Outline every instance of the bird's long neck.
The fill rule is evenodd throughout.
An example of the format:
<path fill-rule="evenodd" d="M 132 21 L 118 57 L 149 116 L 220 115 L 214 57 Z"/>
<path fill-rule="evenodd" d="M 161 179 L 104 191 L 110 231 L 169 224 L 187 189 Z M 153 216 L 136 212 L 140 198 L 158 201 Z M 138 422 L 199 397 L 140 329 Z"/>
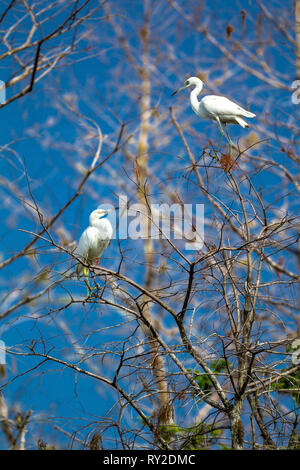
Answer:
<path fill-rule="evenodd" d="M 100 228 L 107 225 L 107 223 L 109 223 L 106 217 L 98 218 L 100 217 L 90 217 L 89 223 L 90 221 L 90 226 L 97 227 L 95 228 Z"/>
<path fill-rule="evenodd" d="M 197 85 L 196 86 L 192 91 L 190 94 L 190 100 L 192 108 L 193 109 L 195 113 L 197 113 L 199 108 L 199 102 L 197 98 L 201 91 L 203 87 L 202 83 Z"/>
<path fill-rule="evenodd" d="M 96 217 L 90 217 L 90 226 L 97 228 L 103 235 L 108 234 L 110 234 L 112 230 L 112 227 L 110 222 L 107 217 L 103 216 L 105 217 L 100 218 Z"/>
<path fill-rule="evenodd" d="M 92 214 L 91 214 L 89 218 L 89 225 L 92 226 L 97 226 L 97 223 L 99 219 L 99 217 Z"/>

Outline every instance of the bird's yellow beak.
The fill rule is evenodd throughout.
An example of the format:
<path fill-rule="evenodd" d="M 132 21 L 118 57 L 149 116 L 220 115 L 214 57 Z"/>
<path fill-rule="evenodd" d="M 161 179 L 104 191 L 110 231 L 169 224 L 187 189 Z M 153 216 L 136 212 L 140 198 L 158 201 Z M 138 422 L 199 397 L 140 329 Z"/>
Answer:
<path fill-rule="evenodd" d="M 114 208 L 110 208 L 112 209 L 103 210 L 107 213 L 111 213 L 110 212 L 116 209 Z"/>

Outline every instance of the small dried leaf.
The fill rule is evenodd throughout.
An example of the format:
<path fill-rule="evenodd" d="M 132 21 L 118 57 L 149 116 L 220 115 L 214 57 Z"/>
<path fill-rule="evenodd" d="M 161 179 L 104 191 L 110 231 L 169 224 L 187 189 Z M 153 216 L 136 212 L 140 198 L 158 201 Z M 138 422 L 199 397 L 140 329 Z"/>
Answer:
<path fill-rule="evenodd" d="M 221 153 L 220 165 L 223 170 L 227 172 L 233 169 L 239 168 L 238 162 L 228 153 Z"/>
<path fill-rule="evenodd" d="M 246 12 L 243 8 L 243 10 L 241 10 L 241 18 L 242 28 L 244 31 L 245 27 Z"/>
<path fill-rule="evenodd" d="M 226 37 L 229 38 L 234 31 L 234 29 L 232 25 L 228 24 L 226 28 Z"/>

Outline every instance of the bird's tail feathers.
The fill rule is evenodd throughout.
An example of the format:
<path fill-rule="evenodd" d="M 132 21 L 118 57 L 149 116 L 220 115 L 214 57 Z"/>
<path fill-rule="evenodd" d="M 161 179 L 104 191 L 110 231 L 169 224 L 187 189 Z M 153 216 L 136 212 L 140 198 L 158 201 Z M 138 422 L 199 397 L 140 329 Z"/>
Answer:
<path fill-rule="evenodd" d="M 238 124 L 244 128 L 249 128 L 249 126 L 247 122 L 239 116 L 235 116 L 235 119 Z"/>
<path fill-rule="evenodd" d="M 243 110 L 244 111 L 243 116 L 244 116 L 248 118 L 252 118 L 256 117 L 256 114 L 253 113 L 249 111 Z"/>

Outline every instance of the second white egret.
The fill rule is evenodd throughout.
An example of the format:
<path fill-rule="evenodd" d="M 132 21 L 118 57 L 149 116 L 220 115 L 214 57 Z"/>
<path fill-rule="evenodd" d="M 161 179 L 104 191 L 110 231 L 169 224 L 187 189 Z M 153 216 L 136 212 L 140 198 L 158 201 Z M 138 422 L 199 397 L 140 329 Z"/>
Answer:
<path fill-rule="evenodd" d="M 226 136 L 229 142 L 230 154 L 232 150 L 232 143 L 226 128 L 226 123 L 237 124 L 244 128 L 249 126 L 247 122 L 242 117 L 253 118 L 257 115 L 246 110 L 237 104 L 223 96 L 211 95 L 204 96 L 201 101 L 198 101 L 198 96 L 201 92 L 204 84 L 198 77 L 191 77 L 185 81 L 184 86 L 175 91 L 172 96 L 185 89 L 191 86 L 195 87 L 190 94 L 190 100 L 193 111 L 200 117 L 204 119 L 208 119 L 216 121 L 219 127 L 221 134 L 221 138 L 218 147 L 219 148 L 224 133 L 221 122 L 225 124 L 226 132 Z"/>
<path fill-rule="evenodd" d="M 110 210 L 98 209 L 92 212 L 89 217 L 89 226 L 84 231 L 81 236 L 75 253 L 84 263 L 91 264 L 97 260 L 102 254 L 109 244 L 112 238 L 113 233 L 113 229 L 111 224 L 107 217 Z M 78 262 L 76 269 L 78 277 L 83 274 L 88 279 L 89 269 Z"/>

